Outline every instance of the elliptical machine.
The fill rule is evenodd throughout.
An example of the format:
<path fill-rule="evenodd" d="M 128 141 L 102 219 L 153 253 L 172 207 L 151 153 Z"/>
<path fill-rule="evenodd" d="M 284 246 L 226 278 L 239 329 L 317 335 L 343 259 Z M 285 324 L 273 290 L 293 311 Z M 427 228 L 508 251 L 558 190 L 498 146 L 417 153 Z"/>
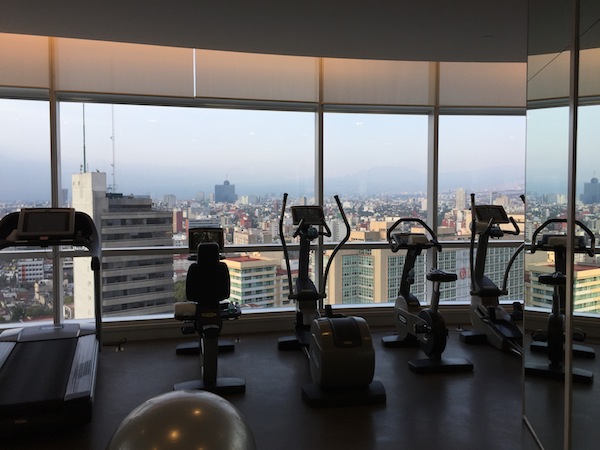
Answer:
<path fill-rule="evenodd" d="M 326 308 L 326 315 L 322 317 L 319 310 L 320 303 L 326 297 L 325 290 L 328 273 L 335 255 L 350 236 L 350 227 L 338 196 L 334 197 L 346 227 L 346 234 L 343 240 L 336 245 L 325 268 L 321 286 L 318 290 L 309 276 L 310 243 L 320 236 L 331 236 L 331 231 L 325 221 L 324 212 L 321 206 L 291 206 L 293 223 L 297 227 L 292 237 L 299 237 L 300 244 L 298 274 L 294 285 L 292 278 L 289 255 L 284 232 L 284 219 L 288 193 L 284 193 L 279 224 L 279 233 L 285 257 L 289 290 L 288 298 L 296 302 L 295 336 L 278 339 L 278 350 L 295 350 L 302 349 L 308 357 L 312 382 L 302 387 L 302 398 L 305 403 L 313 407 L 343 406 L 385 403 L 386 395 L 384 386 L 379 381 L 374 381 L 375 355 L 369 327 L 364 318 L 334 314 L 329 304 Z"/>
<path fill-rule="evenodd" d="M 548 356 L 548 364 L 541 364 L 529 362 L 525 365 L 525 374 L 534 375 L 563 380 L 565 375 L 564 368 L 565 349 L 564 342 L 565 322 L 566 280 L 567 237 L 566 233 L 555 234 L 551 233 L 543 234 L 541 240 L 536 239 L 539 233 L 553 223 L 566 223 L 566 219 L 549 219 L 536 229 L 532 237 L 531 252 L 532 254 L 539 250 L 554 253 L 555 257 L 555 272 L 549 275 L 541 275 L 537 278 L 540 283 L 553 286 L 552 309 L 548 317 L 547 328 L 545 332 L 535 331 L 529 348 L 533 352 L 545 352 Z M 575 224 L 585 232 L 585 236 L 575 236 L 574 245 L 574 253 L 586 254 L 593 258 L 595 252 L 595 236 L 584 224 L 576 220 Z M 593 372 L 573 367 L 572 372 L 572 379 L 576 382 L 589 383 L 593 382 Z M 573 344 L 573 355 L 585 358 L 595 358 L 595 352 L 593 348 L 578 344 Z M 584 335 L 581 331 L 579 340 L 583 340 Z"/>
<path fill-rule="evenodd" d="M 499 297 L 508 294 L 507 285 L 510 270 L 519 253 L 524 249 L 524 243 L 517 248 L 510 259 L 505 270 L 502 289 L 498 287 L 485 273 L 486 260 L 489 238 L 502 238 L 505 234 L 520 235 L 520 230 L 515 220 L 507 215 L 503 207 L 499 205 L 475 205 L 475 195 L 471 193 L 471 209 L 472 213 L 470 251 L 469 258 L 471 282 L 471 293 L 470 316 L 473 330 L 464 331 L 459 334 L 462 341 L 469 344 L 488 343 L 501 350 L 521 355 L 522 351 L 523 334 L 516 322 L 522 319 L 523 311 L 521 302 L 513 302 L 513 312 L 509 313 L 500 305 Z M 511 223 L 513 230 L 502 230 L 499 225 Z M 478 235 L 476 257 L 474 262 L 475 239 Z"/>
<path fill-rule="evenodd" d="M 423 250 L 434 248 L 440 253 L 442 249 L 433 230 L 423 221 L 417 218 L 400 218 L 387 230 L 387 239 L 394 253 L 401 249 L 407 250 L 399 289 L 394 308 L 394 324 L 396 328 L 396 335 L 382 337 L 382 344 L 387 347 L 407 347 L 420 346 L 428 358 L 413 360 L 409 361 L 409 368 L 418 373 L 431 373 L 469 371 L 473 371 L 473 363 L 463 358 L 441 358 L 446 346 L 448 335 L 448 331 L 443 318 L 439 311 L 440 283 L 456 281 L 458 275 L 433 268 L 425 277 L 433 283 L 433 292 L 429 308 L 422 308 L 419 300 L 411 291 L 411 286 L 414 282 L 414 266 L 417 258 Z M 400 224 L 408 222 L 418 223 L 429 233 L 429 237 L 423 233 L 404 232 L 396 229 Z"/>
<path fill-rule="evenodd" d="M 186 295 L 188 302 L 175 302 L 175 318 L 193 326 L 199 337 L 199 356 L 202 379 L 178 383 L 174 386 L 174 390 L 204 390 L 219 394 L 241 393 L 245 391 L 245 380 L 241 378 L 217 378 L 217 364 L 219 348 L 219 337 L 222 327 L 223 318 L 237 318 L 240 313 L 238 307 L 224 309 L 222 301 L 230 297 L 230 280 L 228 266 L 221 261 L 221 252 L 223 245 L 223 230 L 220 228 L 202 229 L 203 238 L 198 240 L 196 262 L 191 264 L 188 270 L 186 281 Z M 191 242 L 195 240 L 190 236 Z"/>

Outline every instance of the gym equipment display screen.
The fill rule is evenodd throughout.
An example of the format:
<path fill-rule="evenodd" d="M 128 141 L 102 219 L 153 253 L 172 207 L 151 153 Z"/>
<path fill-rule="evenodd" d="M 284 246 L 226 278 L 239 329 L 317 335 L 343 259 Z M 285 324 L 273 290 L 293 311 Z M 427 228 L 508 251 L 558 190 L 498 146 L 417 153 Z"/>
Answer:
<path fill-rule="evenodd" d="M 475 206 L 475 210 L 476 218 L 478 222 L 490 222 L 499 224 L 506 223 L 510 222 L 508 217 L 503 207 L 499 205 L 479 205 Z"/>
<path fill-rule="evenodd" d="M 305 225 L 323 225 L 324 221 L 325 221 L 323 209 L 319 206 L 292 206 L 292 212 L 293 224 L 296 225 L 300 224 L 301 220 Z"/>
<path fill-rule="evenodd" d="M 75 210 L 72 208 L 25 208 L 20 211 L 18 223 L 17 234 L 17 239 L 32 238 L 64 238 L 73 237 L 74 233 L 75 219 Z"/>
<path fill-rule="evenodd" d="M 189 229 L 188 234 L 188 238 L 189 244 L 188 248 L 190 253 L 197 253 L 197 248 L 200 243 L 208 243 L 213 242 L 218 244 L 221 251 L 224 249 L 224 238 L 223 229 L 221 228 L 198 227 Z"/>

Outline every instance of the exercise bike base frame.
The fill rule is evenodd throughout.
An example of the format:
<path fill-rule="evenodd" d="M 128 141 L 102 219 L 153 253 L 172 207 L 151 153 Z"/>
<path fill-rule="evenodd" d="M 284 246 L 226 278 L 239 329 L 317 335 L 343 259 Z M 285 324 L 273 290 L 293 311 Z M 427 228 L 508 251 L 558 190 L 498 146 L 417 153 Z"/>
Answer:
<path fill-rule="evenodd" d="M 468 372 L 473 371 L 473 365 L 469 360 L 462 358 L 442 358 L 438 360 L 427 358 L 412 360 L 408 363 L 410 369 L 416 373 L 445 373 Z"/>
<path fill-rule="evenodd" d="M 389 335 L 381 338 L 381 342 L 385 347 L 394 348 L 416 348 L 421 346 L 417 338 L 413 335 L 409 335 L 408 334 L 406 338 L 402 338 L 398 335 Z"/>
<path fill-rule="evenodd" d="M 315 383 L 311 383 L 307 384 L 302 387 L 302 398 L 305 404 L 311 407 L 319 408 L 326 407 L 353 406 L 358 406 L 382 404 L 386 403 L 386 390 L 382 383 L 378 381 L 372 381 L 369 385 L 349 388 L 340 388 L 322 389 Z"/>
<path fill-rule="evenodd" d="M 590 347 L 578 344 L 573 344 L 572 351 L 572 356 L 589 359 L 594 359 L 596 356 L 594 349 Z M 548 343 L 543 341 L 535 341 L 530 344 L 530 350 L 533 352 L 544 353 L 548 353 Z"/>
<path fill-rule="evenodd" d="M 525 375 L 538 376 L 557 380 L 564 381 L 565 375 L 564 367 L 553 367 L 547 363 L 540 364 L 536 363 L 527 363 L 524 368 Z M 573 367 L 572 370 L 572 381 L 574 382 L 590 384 L 593 382 L 593 372 L 586 370 Z"/>
<path fill-rule="evenodd" d="M 478 332 L 473 330 L 466 330 L 459 333 L 461 342 L 468 344 L 484 344 L 488 343 L 487 334 L 482 332 Z"/>
<path fill-rule="evenodd" d="M 200 354 L 200 346 L 198 341 L 193 341 L 180 344 L 176 347 L 176 354 L 179 355 L 196 355 L 196 356 Z M 232 340 L 226 339 L 219 339 L 218 346 L 218 353 L 224 353 L 233 352 L 235 349 L 235 345 Z"/>
<path fill-rule="evenodd" d="M 242 378 L 219 378 L 214 382 L 205 382 L 202 380 L 195 380 L 174 384 L 174 390 L 199 390 L 211 392 L 220 395 L 243 393 L 245 392 L 245 380 Z"/>

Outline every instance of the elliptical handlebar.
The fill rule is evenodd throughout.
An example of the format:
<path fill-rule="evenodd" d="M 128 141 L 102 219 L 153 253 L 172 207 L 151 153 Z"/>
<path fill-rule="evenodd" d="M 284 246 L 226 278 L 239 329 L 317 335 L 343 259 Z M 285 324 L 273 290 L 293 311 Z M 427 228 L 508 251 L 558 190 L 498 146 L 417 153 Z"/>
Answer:
<path fill-rule="evenodd" d="M 322 281 L 322 285 L 320 291 L 323 295 L 323 298 L 325 298 L 325 288 L 330 267 L 333 260 L 336 254 L 339 250 L 348 240 L 350 236 L 351 232 L 351 228 L 344 211 L 340 200 L 338 195 L 334 195 L 335 200 L 345 225 L 346 231 L 344 238 L 338 243 L 332 252 L 325 269 Z"/>
<path fill-rule="evenodd" d="M 433 230 L 421 219 L 417 218 L 400 218 L 388 229 L 386 234 L 387 240 L 390 244 L 394 253 L 398 251 L 400 247 L 397 242 L 393 238 L 392 233 L 401 223 L 406 222 L 416 222 L 423 226 L 428 232 L 430 236 L 430 243 L 440 252 L 443 250 L 437 239 L 437 237 Z"/>
<path fill-rule="evenodd" d="M 543 247 L 542 245 L 538 243 L 537 238 L 538 234 L 543 230 L 553 223 L 567 223 L 567 219 L 561 218 L 555 218 L 546 220 L 540 227 L 535 230 L 532 237 L 532 241 L 530 251 L 533 254 L 537 250 Z M 585 252 L 591 257 L 593 257 L 595 253 L 595 236 L 593 232 L 585 225 L 579 220 L 575 220 L 575 224 L 581 228 L 590 239 L 590 246 L 585 248 Z"/>
<path fill-rule="evenodd" d="M 279 234 L 283 250 L 284 256 L 286 263 L 286 269 L 288 281 L 289 291 L 290 294 L 293 294 L 293 285 L 289 259 L 289 255 L 285 238 L 284 229 L 283 225 L 285 213 L 288 194 L 284 192 L 283 196 L 283 200 L 280 218 L 279 223 Z"/>
<path fill-rule="evenodd" d="M 322 280 L 320 292 L 323 296 L 320 298 L 325 298 L 324 290 L 332 261 L 339 249 L 348 241 L 351 232 L 351 228 L 338 195 L 335 195 L 334 198 L 345 225 L 346 231 L 344 238 L 337 244 L 332 253 L 326 266 Z M 289 254 L 284 232 L 284 220 L 288 194 L 284 192 L 279 225 L 279 233 L 287 268 L 287 275 L 289 288 L 290 298 L 294 298 L 294 294 L 292 276 L 290 267 Z M 325 232 L 318 232 L 318 235 L 329 237 L 333 234 L 323 219 L 319 224 L 325 228 Z M 299 235 L 302 237 L 308 238 L 304 232 L 298 232 L 301 227 L 308 228 L 311 224 L 307 225 L 303 224 L 303 220 L 301 219 L 297 229 L 293 236 L 295 237 Z"/>
<path fill-rule="evenodd" d="M 520 234 L 520 229 L 518 225 L 512 216 L 509 217 L 510 222 L 513 226 L 514 227 L 514 231 L 506 230 L 502 230 L 505 234 L 518 235 Z"/>

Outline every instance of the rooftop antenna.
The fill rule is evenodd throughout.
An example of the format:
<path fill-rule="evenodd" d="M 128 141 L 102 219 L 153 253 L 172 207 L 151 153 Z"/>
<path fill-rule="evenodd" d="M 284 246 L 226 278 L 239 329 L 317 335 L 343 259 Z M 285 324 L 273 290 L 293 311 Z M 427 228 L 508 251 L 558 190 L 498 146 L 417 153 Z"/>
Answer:
<path fill-rule="evenodd" d="M 114 105 L 111 105 L 111 118 L 112 134 L 110 138 L 112 142 L 112 162 L 111 166 L 112 170 L 112 184 L 111 188 L 112 192 L 116 192 L 117 188 L 116 179 L 116 168 L 115 137 L 114 114 Z"/>
<path fill-rule="evenodd" d="M 85 103 L 82 104 L 83 122 L 83 173 L 87 173 L 86 153 L 86 145 L 85 124 Z"/>

